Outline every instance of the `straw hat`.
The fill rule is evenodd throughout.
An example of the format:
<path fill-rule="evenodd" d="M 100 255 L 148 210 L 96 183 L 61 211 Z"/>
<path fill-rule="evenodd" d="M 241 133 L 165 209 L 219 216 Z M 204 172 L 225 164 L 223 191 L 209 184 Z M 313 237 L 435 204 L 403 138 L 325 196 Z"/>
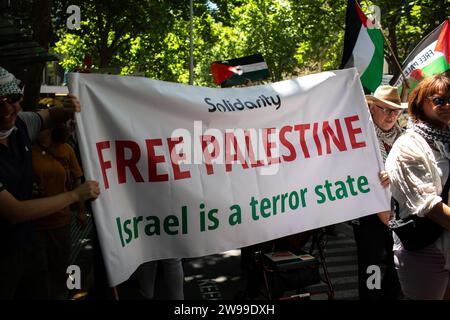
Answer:
<path fill-rule="evenodd" d="M 399 95 L 397 87 L 387 86 L 388 85 L 383 85 L 378 87 L 375 91 L 373 95 L 366 95 L 367 102 L 374 102 L 378 104 L 383 104 L 398 109 L 406 109 L 409 105 L 406 103 L 402 103 Z"/>

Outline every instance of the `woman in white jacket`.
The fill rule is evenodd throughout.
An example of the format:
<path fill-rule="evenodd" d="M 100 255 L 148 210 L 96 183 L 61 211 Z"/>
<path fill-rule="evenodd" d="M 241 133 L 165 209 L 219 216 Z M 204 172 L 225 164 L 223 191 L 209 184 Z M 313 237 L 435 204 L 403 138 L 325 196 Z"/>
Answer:
<path fill-rule="evenodd" d="M 396 141 L 386 161 L 386 168 L 391 181 L 390 185 L 393 197 L 398 203 L 398 213 L 400 219 L 415 219 L 422 223 L 426 219 L 430 219 L 433 227 L 438 229 L 437 236 L 431 238 L 429 242 L 424 241 L 420 248 L 411 248 L 394 233 L 394 251 L 396 267 L 404 295 L 410 299 L 450 299 L 450 208 L 448 204 L 448 190 L 445 186 L 449 175 L 450 153 L 450 131 L 448 126 L 450 119 L 450 79 L 448 75 L 442 74 L 424 79 L 414 90 L 410 95 L 408 110 L 411 117 L 407 132 Z M 425 233 L 430 233 L 422 231 L 416 238 L 425 239 Z M 447 200 L 444 204 L 443 198 Z"/>

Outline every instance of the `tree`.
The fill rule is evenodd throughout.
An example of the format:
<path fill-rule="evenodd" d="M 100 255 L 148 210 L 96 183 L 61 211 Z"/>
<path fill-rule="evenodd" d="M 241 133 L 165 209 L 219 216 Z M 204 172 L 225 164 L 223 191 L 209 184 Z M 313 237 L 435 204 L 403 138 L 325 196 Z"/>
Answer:
<path fill-rule="evenodd" d="M 76 53 L 76 59 L 70 61 L 64 61 L 65 67 L 73 68 L 75 63 L 81 64 L 84 55 L 88 54 L 93 57 L 94 64 L 100 68 L 109 68 L 117 64 L 116 56 L 127 52 L 139 43 L 139 38 L 145 36 L 146 38 L 153 37 L 150 41 L 159 40 L 158 34 L 164 34 L 173 22 L 173 12 L 183 5 L 183 0 L 162 1 L 158 0 L 115 0 L 111 1 L 103 0 L 75 0 L 71 1 L 63 0 L 56 11 L 60 14 L 69 3 L 80 6 L 82 13 L 82 29 L 74 32 L 68 32 L 63 24 L 65 19 L 59 19 L 60 23 L 59 33 L 60 41 L 56 43 L 56 52 L 71 57 Z M 73 52 L 75 47 L 81 50 L 81 54 Z"/>
<path fill-rule="evenodd" d="M 277 81 L 288 77 L 338 68 L 342 57 L 346 1 L 325 0 L 320 2 L 312 0 L 194 0 L 194 17 L 194 84 L 212 86 L 210 66 L 212 61 L 234 58 L 259 52 L 263 55 L 272 73 L 272 81 Z M 127 0 L 123 1 L 89 0 L 59 0 L 59 19 L 59 39 L 54 50 L 64 56 L 63 64 L 68 70 L 82 65 L 84 56 L 91 55 L 97 68 L 112 68 L 122 74 L 143 73 L 148 77 L 162 80 L 187 83 L 189 66 L 189 2 L 181 0 L 164 1 L 160 0 Z M 386 48 L 386 56 L 391 72 L 396 72 L 395 55 L 401 62 L 418 42 L 446 17 L 445 3 L 436 3 L 432 0 L 419 0 L 407 2 L 399 0 L 362 1 L 363 9 L 368 14 L 368 6 L 374 4 L 380 6 L 383 29 L 393 49 L 393 53 Z M 61 18 L 64 6 L 69 3 L 82 7 L 82 30 L 69 32 L 64 26 L 65 18 Z"/>
<path fill-rule="evenodd" d="M 51 12 L 52 0 L 18 0 L 13 3 L 8 2 L 5 9 L 5 12 L 1 11 L 0 18 L 9 20 L 13 26 L 21 29 L 16 39 L 12 39 L 6 40 L 5 51 L 7 47 L 16 46 L 23 57 L 20 59 L 8 59 L 2 60 L 2 65 L 7 67 L 17 78 L 21 80 L 25 88 L 24 95 L 23 108 L 27 110 L 35 108 L 39 94 L 42 81 L 42 72 L 45 64 L 43 61 L 43 56 L 48 48 L 51 41 L 52 28 L 51 27 Z M 28 49 L 27 53 L 23 52 Z M 39 48 L 36 43 L 40 46 Z"/>
<path fill-rule="evenodd" d="M 246 34 L 245 40 L 242 44 L 244 54 L 253 54 L 259 52 L 264 56 L 267 63 L 272 74 L 272 81 L 278 81 L 287 75 L 291 75 L 297 64 L 295 57 L 296 51 L 301 39 L 301 35 L 295 22 L 289 1 L 252 0 L 247 2 L 248 3 L 234 11 L 234 18 L 238 27 L 242 32 Z"/>
<path fill-rule="evenodd" d="M 345 14 L 347 2 L 343 1 L 337 1 L 327 0 L 319 3 L 313 0 L 307 0 L 297 1 L 293 0 L 292 3 L 296 22 L 302 35 L 302 40 L 296 54 L 296 57 L 299 64 L 299 68 L 303 69 L 303 73 L 316 72 L 326 70 L 338 69 L 340 64 L 343 48 L 343 40 L 345 29 Z"/>

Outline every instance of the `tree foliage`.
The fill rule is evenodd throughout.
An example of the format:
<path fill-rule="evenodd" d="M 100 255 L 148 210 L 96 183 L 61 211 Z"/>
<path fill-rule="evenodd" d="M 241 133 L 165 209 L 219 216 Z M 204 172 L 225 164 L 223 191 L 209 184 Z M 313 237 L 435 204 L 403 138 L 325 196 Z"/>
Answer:
<path fill-rule="evenodd" d="M 275 81 L 303 74 L 338 68 L 341 58 L 345 25 L 345 13 L 347 1 L 323 0 L 194 0 L 194 84 L 211 86 L 213 82 L 210 69 L 210 62 L 252 54 L 259 52 L 264 56 L 272 75 L 271 81 Z M 58 38 L 52 49 L 63 56 L 62 65 L 69 70 L 82 66 L 84 57 L 88 55 L 93 57 L 95 67 L 126 74 L 140 73 L 155 79 L 187 83 L 189 76 L 189 1 L 177 0 L 168 1 L 156 0 L 61 0 L 55 2 L 55 21 Z M 408 2 L 399 0 L 362 1 L 363 11 L 368 12 L 368 6 L 374 4 L 380 6 L 382 26 L 392 48 L 392 52 L 386 47 L 386 57 L 391 71 L 396 72 L 395 55 L 401 62 L 423 37 L 445 19 L 448 1 L 418 0 Z M 64 9 L 70 4 L 80 5 L 82 13 L 82 29 L 77 31 L 70 31 L 64 26 L 67 15 Z"/>

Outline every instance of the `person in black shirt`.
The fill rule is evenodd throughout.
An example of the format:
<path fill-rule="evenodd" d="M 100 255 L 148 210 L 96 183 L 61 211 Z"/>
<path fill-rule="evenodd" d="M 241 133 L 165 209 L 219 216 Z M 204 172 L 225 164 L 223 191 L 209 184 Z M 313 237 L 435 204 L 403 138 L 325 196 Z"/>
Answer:
<path fill-rule="evenodd" d="M 55 123 L 65 122 L 76 112 L 80 111 L 79 101 L 73 96 L 68 96 L 67 107 L 35 112 L 21 112 L 22 93 L 18 85 L 20 81 L 5 69 L 0 66 L 0 299 L 32 299 L 47 298 L 45 272 L 45 259 L 43 250 L 38 246 L 33 220 L 46 216 L 75 202 L 98 198 L 100 192 L 98 183 L 94 181 L 88 181 L 72 191 L 41 199 L 32 199 L 31 143 L 36 137 L 41 129 L 50 127 Z"/>
<path fill-rule="evenodd" d="M 399 282 L 395 268 L 392 248 L 393 244 L 392 235 L 387 225 L 390 216 L 390 212 L 381 212 L 376 214 L 368 215 L 352 221 L 355 240 L 357 248 L 358 264 L 358 282 L 359 296 L 360 300 L 370 300 L 374 301 L 385 300 L 393 300 L 400 299 L 402 295 Z M 396 87 L 382 85 L 377 88 L 373 95 L 366 96 L 366 98 L 373 121 L 379 144 L 380 152 L 384 162 L 390 150 L 395 141 L 403 132 L 397 121 L 399 117 L 406 109 L 406 104 L 402 103 Z M 369 286 L 368 281 L 371 282 L 373 271 L 370 271 L 374 266 L 379 268 L 380 272 L 380 287 L 374 286 Z M 386 187 L 389 181 L 386 177 L 386 172 L 381 170 L 380 177 L 382 184 Z"/>

